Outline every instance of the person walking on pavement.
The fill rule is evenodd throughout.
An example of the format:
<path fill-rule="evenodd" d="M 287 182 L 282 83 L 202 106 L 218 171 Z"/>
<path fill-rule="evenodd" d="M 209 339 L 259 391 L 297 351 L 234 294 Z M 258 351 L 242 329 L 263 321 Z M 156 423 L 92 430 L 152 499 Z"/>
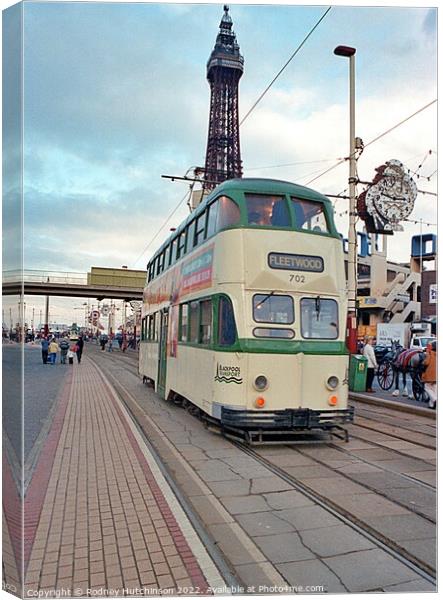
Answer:
<path fill-rule="evenodd" d="M 62 339 L 59 345 L 60 347 L 60 360 L 61 364 L 66 364 L 66 358 L 68 353 L 69 347 L 69 343 L 66 339 Z"/>
<path fill-rule="evenodd" d="M 50 343 L 48 348 L 50 363 L 55 365 L 56 361 L 57 353 L 59 351 L 59 347 L 57 342 L 55 338 L 53 338 Z"/>
<path fill-rule="evenodd" d="M 79 338 L 77 342 L 77 347 L 76 352 L 78 364 L 80 364 L 83 350 L 84 345 L 84 341 L 82 336 L 79 336 Z"/>
<path fill-rule="evenodd" d="M 369 393 L 375 393 L 375 391 L 372 387 L 372 385 L 375 373 L 375 369 L 378 367 L 377 362 L 373 346 L 374 337 L 365 337 L 365 344 L 363 348 L 363 354 L 367 359 L 367 372 L 366 391 Z"/>
<path fill-rule="evenodd" d="M 47 364 L 48 360 L 48 355 L 49 343 L 46 337 L 43 337 L 41 341 L 41 345 L 42 355 L 43 364 Z"/>
<path fill-rule="evenodd" d="M 436 379 L 437 351 L 437 342 L 435 341 L 427 345 L 426 354 L 423 364 L 425 366 L 425 370 L 423 374 L 422 379 L 425 385 L 425 390 L 429 397 L 429 402 L 428 404 L 430 408 L 435 409 L 437 400 Z"/>

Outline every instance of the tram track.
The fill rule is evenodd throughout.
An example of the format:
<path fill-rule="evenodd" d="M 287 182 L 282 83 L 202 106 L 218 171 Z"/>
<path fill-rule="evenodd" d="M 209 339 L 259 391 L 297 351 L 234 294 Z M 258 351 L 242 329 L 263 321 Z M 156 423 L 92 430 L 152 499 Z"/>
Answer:
<path fill-rule="evenodd" d="M 354 428 L 360 428 L 369 431 L 380 433 L 392 438 L 412 443 L 410 437 L 403 437 L 397 434 L 385 431 L 363 424 L 359 422 L 358 423 L 354 422 L 352 426 Z M 413 444 L 420 447 L 428 449 L 435 450 L 437 444 L 429 444 L 418 441 L 415 438 Z M 355 433 L 350 434 L 355 438 L 359 439 L 366 440 L 366 438 L 360 437 L 355 435 Z M 370 442 L 378 445 L 382 445 L 382 444 L 371 440 Z M 412 429 L 411 433 L 415 433 Z"/>
<path fill-rule="evenodd" d="M 253 449 L 233 440 L 227 440 L 244 453 L 250 455 L 272 473 L 280 477 L 296 490 L 349 526 L 408 567 L 434 585 L 436 573 L 434 567 L 423 560 L 413 555 L 399 543 L 387 537 L 367 523 L 329 498 L 310 488 L 308 484 L 301 481 Z M 375 493 L 403 507 L 434 525 L 434 520 L 417 510 L 411 510 L 410 506 L 391 498 L 378 489 L 359 481 L 357 483 L 365 488 L 370 492 Z M 399 476 L 422 489 L 427 489 L 435 492 L 435 488 L 429 484 L 418 480 L 408 475 L 380 467 L 379 462 L 376 467 L 388 473 Z M 298 450 L 302 454 L 317 462 L 318 464 L 331 470 L 331 476 L 338 473 L 356 484 L 356 482 L 352 477 L 345 473 L 333 469 L 326 463 L 303 451 L 298 447 L 288 446 L 288 451 Z M 368 464 L 374 464 L 333 443 L 325 445 Z M 125 357 L 124 361 L 126 369 L 139 378 L 138 369 L 128 363 L 132 360 Z M 112 370 L 111 364 L 122 366 L 121 357 L 108 356 L 103 357 L 110 362 L 109 366 Z M 125 403 L 133 418 L 135 417 L 126 401 Z M 352 435 L 356 439 L 365 439 Z M 401 455 L 397 450 L 389 449 Z M 377 446 L 373 441 L 368 442 Z M 127 395 L 133 395 L 126 391 Z M 134 396 L 133 401 L 137 402 Z"/>
<path fill-rule="evenodd" d="M 235 441 L 230 440 L 232 444 L 267 468 L 274 474 L 281 478 L 289 484 L 296 490 L 312 501 L 326 510 L 342 522 L 349 526 L 379 547 L 413 570 L 428 581 L 435 584 L 436 580 L 436 572 L 433 567 L 409 553 L 406 549 L 399 545 L 393 540 L 385 537 L 376 530 L 360 519 L 330 499 L 316 492 L 290 474 L 286 472 L 283 468 L 276 465 L 258 453 L 253 449 Z"/>

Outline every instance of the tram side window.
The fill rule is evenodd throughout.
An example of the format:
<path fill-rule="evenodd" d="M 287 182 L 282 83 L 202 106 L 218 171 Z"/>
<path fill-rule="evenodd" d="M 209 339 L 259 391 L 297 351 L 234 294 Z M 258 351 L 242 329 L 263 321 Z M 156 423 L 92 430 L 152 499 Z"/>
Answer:
<path fill-rule="evenodd" d="M 178 239 L 177 237 L 172 241 L 171 245 L 169 261 L 169 265 L 173 265 L 175 263 L 176 257 L 177 247 Z"/>
<path fill-rule="evenodd" d="M 308 201 L 295 198 L 291 198 L 292 201 L 296 219 L 296 227 L 300 229 L 317 232 L 328 233 L 329 231 L 323 204 L 319 202 Z"/>
<path fill-rule="evenodd" d="M 200 302 L 200 326 L 199 343 L 204 345 L 208 345 L 211 343 L 212 325 L 212 300 L 205 300 Z"/>
<path fill-rule="evenodd" d="M 186 251 L 186 233 L 187 235 L 186 229 L 184 229 L 178 238 L 177 253 L 177 259 L 178 259 L 184 255 Z"/>
<path fill-rule="evenodd" d="M 337 339 L 338 335 L 338 305 L 336 301 L 331 299 L 318 298 L 305 298 L 301 300 L 301 332 L 303 338 L 314 339 Z"/>
<path fill-rule="evenodd" d="M 253 317 L 256 322 L 262 323 L 291 324 L 294 322 L 294 304 L 292 296 L 269 294 L 255 294 L 253 297 Z"/>
<path fill-rule="evenodd" d="M 291 223 L 287 203 L 284 196 L 278 196 L 258 194 L 245 194 L 248 218 L 248 225 L 283 227 L 290 227 Z"/>
<path fill-rule="evenodd" d="M 219 231 L 223 229 L 231 226 L 236 225 L 240 222 L 240 210 L 237 204 L 230 199 L 230 198 L 226 196 L 222 196 L 218 198 L 218 210 L 217 223 L 216 230 Z"/>
<path fill-rule="evenodd" d="M 195 227 L 194 238 L 194 246 L 197 246 L 202 243 L 205 237 L 206 219 L 206 210 L 197 218 Z"/>
<path fill-rule="evenodd" d="M 147 339 L 151 341 L 155 341 L 157 339 L 156 334 L 156 313 L 153 314 L 148 316 L 147 319 Z"/>
<path fill-rule="evenodd" d="M 218 344 L 222 346 L 230 346 L 234 344 L 236 340 L 236 327 L 234 313 L 232 303 L 230 299 L 225 297 L 220 297 L 218 312 Z"/>
<path fill-rule="evenodd" d="M 218 200 L 209 205 L 208 209 L 207 236 L 207 238 L 211 237 L 217 230 L 217 222 L 218 204 Z"/>
<path fill-rule="evenodd" d="M 144 317 L 142 320 L 141 336 L 141 340 L 143 341 L 146 340 L 146 331 L 147 321 L 147 317 Z"/>
<path fill-rule="evenodd" d="M 199 302 L 195 301 L 190 303 L 189 319 L 190 323 L 189 330 L 189 342 L 194 343 L 198 343 L 199 339 Z"/>
<path fill-rule="evenodd" d="M 180 307 L 180 322 L 179 341 L 185 342 L 188 341 L 188 305 L 183 303 Z"/>

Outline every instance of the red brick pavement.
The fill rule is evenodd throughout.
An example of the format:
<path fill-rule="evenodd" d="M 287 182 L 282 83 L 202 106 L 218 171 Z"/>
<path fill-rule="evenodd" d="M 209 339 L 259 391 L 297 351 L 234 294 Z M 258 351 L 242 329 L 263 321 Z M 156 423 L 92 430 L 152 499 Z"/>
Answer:
<path fill-rule="evenodd" d="M 125 411 L 98 369 L 85 357 L 81 365 L 74 365 L 71 378 L 66 384 L 65 391 L 25 500 L 25 546 L 29 546 L 26 579 L 26 587 L 31 594 L 37 590 L 74 596 L 95 595 L 157 595 L 159 590 L 169 589 L 169 593 L 210 593 L 208 579 L 201 570 L 207 568 L 212 575 L 212 583 L 221 581 L 218 573 L 193 533 L 186 518 L 177 507 L 171 509 L 170 491 L 136 436 Z"/>

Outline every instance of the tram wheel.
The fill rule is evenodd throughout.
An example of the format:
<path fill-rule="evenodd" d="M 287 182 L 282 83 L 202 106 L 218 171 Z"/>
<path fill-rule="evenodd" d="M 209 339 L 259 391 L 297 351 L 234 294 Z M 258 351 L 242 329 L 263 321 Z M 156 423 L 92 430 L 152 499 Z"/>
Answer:
<path fill-rule="evenodd" d="M 377 375 L 377 379 L 380 386 L 382 390 L 387 391 L 392 387 L 394 380 L 394 370 L 390 362 L 386 361 L 380 364 L 378 368 Z"/>

